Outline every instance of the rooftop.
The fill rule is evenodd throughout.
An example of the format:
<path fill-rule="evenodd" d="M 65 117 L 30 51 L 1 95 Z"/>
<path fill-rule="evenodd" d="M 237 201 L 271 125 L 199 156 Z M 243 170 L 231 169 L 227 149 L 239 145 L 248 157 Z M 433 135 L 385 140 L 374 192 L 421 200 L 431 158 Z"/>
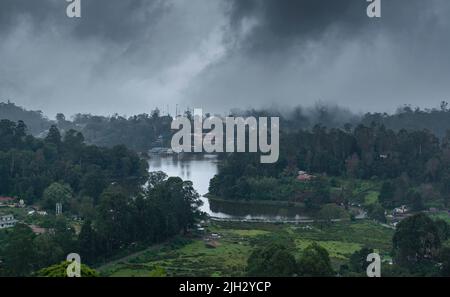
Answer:
<path fill-rule="evenodd" d="M 15 200 L 15 198 L 10 197 L 6 197 L 0 196 L 0 202 L 11 202 Z"/>

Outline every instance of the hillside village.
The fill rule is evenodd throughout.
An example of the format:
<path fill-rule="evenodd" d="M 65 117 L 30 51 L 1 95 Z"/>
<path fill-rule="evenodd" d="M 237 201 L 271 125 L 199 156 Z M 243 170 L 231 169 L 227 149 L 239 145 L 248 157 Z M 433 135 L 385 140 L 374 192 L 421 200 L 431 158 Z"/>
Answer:
<path fill-rule="evenodd" d="M 49 229 L 38 225 L 43 222 L 41 220 L 49 215 L 47 211 L 43 210 L 37 206 L 27 206 L 23 200 L 18 198 L 8 197 L 0 197 L 0 229 L 7 229 L 12 228 L 18 223 L 22 223 L 29 226 L 34 233 L 38 235 L 43 234 L 49 231 Z"/>

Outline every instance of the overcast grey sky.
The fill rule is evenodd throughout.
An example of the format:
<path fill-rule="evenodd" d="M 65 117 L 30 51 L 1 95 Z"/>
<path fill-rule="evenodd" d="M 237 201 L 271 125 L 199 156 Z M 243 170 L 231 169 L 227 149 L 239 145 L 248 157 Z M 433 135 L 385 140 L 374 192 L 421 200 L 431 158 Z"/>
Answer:
<path fill-rule="evenodd" d="M 363 0 L 103 0 L 82 0 L 82 19 L 68 19 L 65 14 L 66 0 L 0 0 L 0 101 L 10 100 L 31 109 L 41 109 L 52 117 L 57 111 L 70 115 L 79 112 L 99 114 L 134 114 L 169 105 L 173 114 L 176 103 L 182 108 L 189 106 L 216 112 L 225 112 L 232 108 L 304 105 L 309 106 L 319 101 L 338 104 L 356 111 L 391 111 L 405 103 L 424 107 L 437 106 L 441 100 L 450 100 L 450 0 L 382 0 L 382 19 L 369 19 L 366 15 L 367 2 Z"/>

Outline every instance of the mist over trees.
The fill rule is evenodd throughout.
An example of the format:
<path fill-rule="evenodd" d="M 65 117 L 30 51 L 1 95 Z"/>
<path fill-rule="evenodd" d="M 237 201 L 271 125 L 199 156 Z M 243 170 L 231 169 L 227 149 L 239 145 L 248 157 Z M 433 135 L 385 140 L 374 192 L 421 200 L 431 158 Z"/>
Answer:
<path fill-rule="evenodd" d="M 450 112 L 449 103 L 443 100 L 438 108 L 429 108 L 423 109 L 406 105 L 397 109 L 396 113 L 390 115 L 386 113 L 366 113 L 362 119 L 362 123 L 366 125 L 373 123 L 382 124 L 388 128 L 397 131 L 403 129 L 410 131 L 426 129 L 434 133 L 437 137 L 441 138 L 445 137 L 450 126 Z"/>
<path fill-rule="evenodd" d="M 8 101 L 7 103 L 0 103 L 0 119 L 7 119 L 14 122 L 23 121 L 28 128 L 28 132 L 35 136 L 44 137 L 52 125 L 56 126 L 63 135 L 71 129 L 82 133 L 86 143 L 106 147 L 112 147 L 116 145 L 124 145 L 133 150 L 143 152 L 153 147 L 170 145 L 170 139 L 173 133 L 169 127 L 173 118 L 170 114 L 164 115 L 158 109 L 128 117 L 117 114 L 109 116 L 103 116 L 88 114 L 76 114 L 69 119 L 62 113 L 57 114 L 55 120 L 50 120 L 40 111 L 29 111 Z M 233 116 L 280 117 L 280 129 L 285 132 L 294 132 L 300 130 L 311 130 L 317 125 L 328 128 L 335 128 L 349 131 L 361 124 L 368 126 L 375 124 L 382 125 L 394 131 L 407 130 L 407 131 L 428 130 L 440 138 L 445 137 L 450 123 L 450 110 L 447 102 L 443 101 L 437 108 L 420 109 L 407 105 L 400 107 L 394 114 L 380 113 L 368 113 L 364 114 L 356 113 L 347 108 L 336 105 L 319 102 L 310 107 L 303 107 L 299 105 L 291 108 L 277 107 L 258 109 L 233 109 L 227 115 Z"/>
<path fill-rule="evenodd" d="M 377 123 L 367 127 L 361 124 L 351 130 L 329 129 L 318 125 L 311 130 L 301 130 L 290 133 L 282 133 L 280 139 L 280 158 L 276 164 L 261 164 L 256 154 L 226 154 L 219 168 L 219 172 L 210 182 L 210 193 L 216 196 L 236 200 L 283 200 L 303 202 L 315 209 L 307 201 L 314 201 L 323 204 L 330 202 L 326 193 L 330 186 L 328 181 L 317 178 L 307 184 L 297 182 L 298 170 L 304 170 L 318 176 L 329 176 L 383 181 L 380 193 L 379 201 L 384 208 L 393 208 L 403 204 L 408 204 L 415 210 L 421 210 L 432 201 L 438 205 L 446 206 L 450 204 L 448 183 L 450 174 L 450 140 L 448 136 L 440 140 L 428 130 L 413 131 L 401 130 L 397 132 Z M 379 213 L 378 209 L 373 209 L 374 213 Z"/>
<path fill-rule="evenodd" d="M 247 117 L 251 116 L 258 117 L 280 117 L 280 125 L 282 130 L 287 132 L 302 129 L 312 129 L 314 126 L 319 125 L 331 128 L 343 128 L 348 125 L 353 126 L 357 125 L 361 119 L 361 115 L 353 112 L 346 108 L 331 104 L 321 102 L 317 102 L 314 106 L 309 107 L 305 107 L 298 105 L 291 108 L 277 107 L 258 109 L 247 109 L 249 110 L 233 109 L 229 112 L 231 116 L 236 116 Z"/>
<path fill-rule="evenodd" d="M 0 119 L 7 119 L 14 122 L 23 121 L 27 126 L 29 131 L 28 132 L 35 136 L 49 129 L 52 123 L 49 119 L 45 117 L 42 111 L 36 111 L 26 110 L 25 108 L 18 106 L 8 100 L 7 102 L 0 102 Z"/>
<path fill-rule="evenodd" d="M 121 116 L 117 114 L 110 116 L 100 116 L 88 114 L 77 114 L 73 116 L 72 120 L 66 118 L 64 114 L 58 113 L 55 120 L 50 120 L 44 116 L 41 111 L 29 111 L 10 102 L 6 103 L 0 103 L 0 119 L 6 119 L 13 122 L 22 121 L 27 127 L 27 133 L 37 137 L 45 137 L 52 125 L 58 128 L 60 132 L 63 136 L 71 130 L 83 133 L 83 140 L 88 144 L 111 148 L 117 145 L 125 145 L 130 149 L 141 152 L 146 151 L 152 147 L 169 145 L 171 133 L 170 126 L 173 117 L 166 115 L 161 115 L 160 111 L 156 109 L 147 114 L 145 113 L 129 117 Z"/>
<path fill-rule="evenodd" d="M 83 114 L 79 114 L 75 115 L 72 122 L 60 120 L 58 122 L 58 127 L 69 128 L 81 131 L 86 138 L 86 142 L 95 145 L 109 147 L 122 144 L 127 145 L 127 147 L 136 151 L 146 151 L 155 146 L 169 146 L 172 133 L 170 127 L 172 121 L 172 117 L 167 115 L 161 115 L 159 110 L 155 109 L 149 114 L 145 113 L 133 116 L 127 118 L 116 114 L 108 117 Z"/>

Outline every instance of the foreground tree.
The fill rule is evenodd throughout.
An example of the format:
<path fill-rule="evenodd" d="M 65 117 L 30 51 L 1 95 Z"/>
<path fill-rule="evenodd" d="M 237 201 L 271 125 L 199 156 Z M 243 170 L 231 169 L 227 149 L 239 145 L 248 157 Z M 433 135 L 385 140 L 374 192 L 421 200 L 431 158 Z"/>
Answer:
<path fill-rule="evenodd" d="M 258 248 L 252 252 L 247 262 L 247 272 L 248 276 L 257 277 L 287 277 L 295 275 L 296 269 L 296 262 L 294 257 L 288 250 L 286 246 L 278 244 L 270 244 L 268 247 Z"/>
<path fill-rule="evenodd" d="M 422 262 L 432 260 L 437 254 L 441 246 L 441 242 L 439 234 L 439 230 L 435 222 L 425 214 L 418 214 L 404 220 L 398 224 L 398 226 L 393 238 L 393 252 L 395 262 L 401 266 L 410 267 Z"/>
<path fill-rule="evenodd" d="M 322 247 L 316 243 L 313 243 L 304 249 L 300 258 L 298 262 L 298 270 L 300 276 L 311 277 L 322 277 L 333 276 L 334 272 L 332 268 L 330 259 L 327 250 Z"/>
<path fill-rule="evenodd" d="M 42 267 L 46 267 L 59 262 L 60 260 L 65 258 L 66 255 L 63 249 L 58 243 L 56 236 L 56 234 L 52 234 L 46 233 L 35 237 L 34 242 L 35 269 L 38 269 Z"/>
<path fill-rule="evenodd" d="M 374 252 L 374 250 L 369 248 L 364 247 L 360 250 L 353 253 L 350 257 L 349 266 L 350 266 L 350 270 L 359 274 L 366 273 L 367 268 L 369 264 L 367 260 L 367 256 L 372 253 Z"/>
<path fill-rule="evenodd" d="M 67 277 L 67 268 L 71 262 L 65 261 L 58 264 L 39 270 L 36 274 L 36 276 L 41 277 Z M 84 264 L 81 264 L 81 277 L 97 277 L 99 276 L 98 272 Z"/>
<path fill-rule="evenodd" d="M 96 250 L 97 242 L 96 235 L 97 235 L 95 231 L 92 227 L 92 222 L 88 220 L 83 225 L 79 234 L 78 238 L 78 242 L 80 253 L 83 257 L 83 260 L 88 263 L 92 263 L 95 259 L 96 255 Z"/>
<path fill-rule="evenodd" d="M 109 255 L 116 249 L 122 247 L 127 243 L 131 242 L 133 233 L 132 230 L 133 226 L 132 221 L 132 209 L 131 198 L 127 196 L 126 192 L 122 187 L 116 186 L 111 186 L 101 194 L 98 210 L 97 223 L 100 236 L 104 239 L 102 249 Z"/>
<path fill-rule="evenodd" d="M 441 275 L 445 277 L 450 277 L 450 248 L 443 248 L 440 253 L 440 260 L 442 264 L 441 271 Z"/>
<path fill-rule="evenodd" d="M 8 276 L 26 276 L 30 274 L 33 270 L 33 266 L 35 255 L 33 240 L 34 240 L 35 236 L 31 229 L 27 225 L 21 224 L 17 224 L 14 228 L 11 234 L 7 245 L 5 249 L 4 260 L 5 258 L 4 265 L 5 266 L 4 273 Z"/>
<path fill-rule="evenodd" d="M 165 277 L 167 276 L 167 272 L 166 271 L 163 267 L 157 266 L 151 271 L 150 270 L 149 277 Z"/>

